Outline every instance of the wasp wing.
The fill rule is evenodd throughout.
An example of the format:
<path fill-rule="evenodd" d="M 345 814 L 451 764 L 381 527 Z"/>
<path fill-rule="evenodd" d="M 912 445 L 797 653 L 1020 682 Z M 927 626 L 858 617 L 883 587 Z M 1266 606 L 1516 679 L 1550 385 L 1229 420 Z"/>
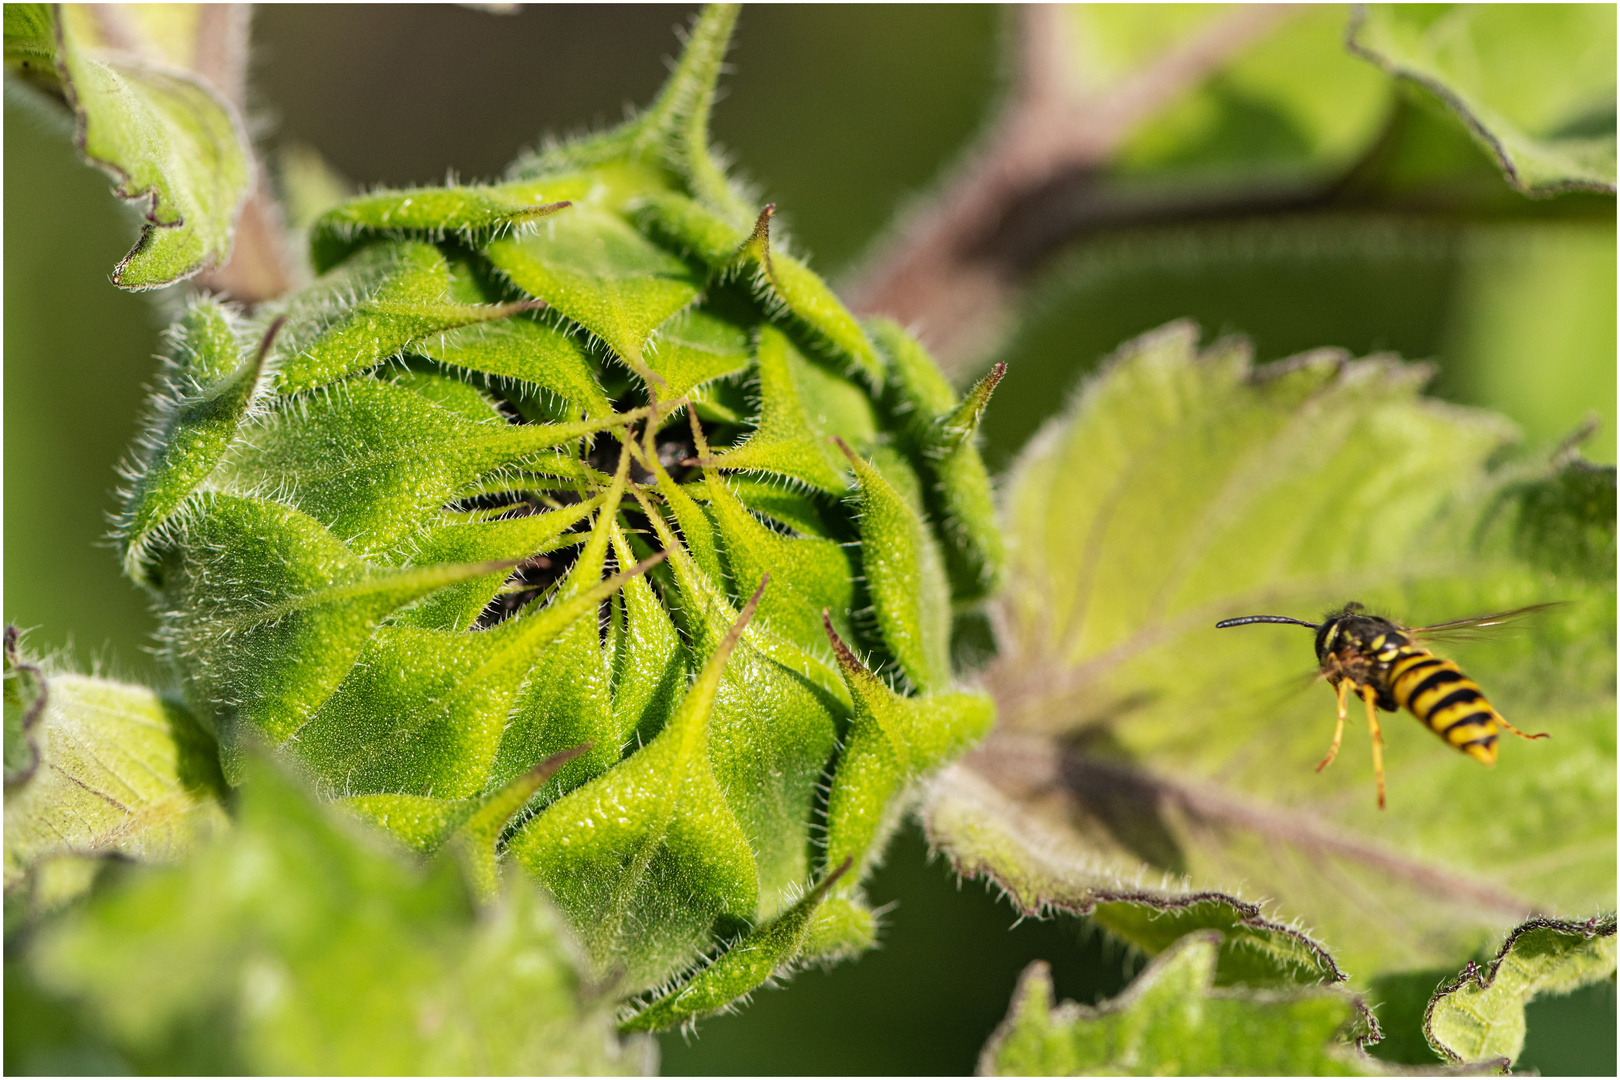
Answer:
<path fill-rule="evenodd" d="M 1550 602 L 1510 610 L 1407 629 L 1406 633 L 1413 638 L 1428 641 L 1473 641 L 1482 640 L 1501 630 L 1524 626 L 1549 610 L 1565 606 L 1568 602 Z"/>
<path fill-rule="evenodd" d="M 1289 676 L 1285 676 L 1253 688 L 1248 694 L 1257 712 L 1270 713 L 1290 705 L 1310 688 L 1326 679 L 1326 674 L 1317 667 Z"/>

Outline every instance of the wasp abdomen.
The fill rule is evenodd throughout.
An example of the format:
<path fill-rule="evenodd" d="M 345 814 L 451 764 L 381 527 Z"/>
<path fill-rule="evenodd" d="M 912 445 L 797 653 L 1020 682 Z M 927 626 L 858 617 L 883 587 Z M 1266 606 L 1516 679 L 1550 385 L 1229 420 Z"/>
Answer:
<path fill-rule="evenodd" d="M 1408 646 L 1401 649 L 1389 672 L 1390 686 L 1397 704 L 1405 707 L 1452 746 L 1486 764 L 1494 764 L 1497 754 L 1498 715 L 1475 682 L 1467 677 L 1455 663 L 1418 648 Z"/>

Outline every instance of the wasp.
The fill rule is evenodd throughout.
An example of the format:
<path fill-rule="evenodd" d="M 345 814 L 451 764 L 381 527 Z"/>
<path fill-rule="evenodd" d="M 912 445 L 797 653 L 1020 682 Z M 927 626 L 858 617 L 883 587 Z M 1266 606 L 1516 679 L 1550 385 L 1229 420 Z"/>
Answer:
<path fill-rule="evenodd" d="M 1316 770 L 1320 773 L 1335 759 L 1341 744 L 1351 692 L 1363 699 L 1372 741 L 1379 809 L 1386 805 L 1379 709 L 1392 712 L 1404 707 L 1451 746 L 1488 766 L 1496 763 L 1499 727 L 1527 739 L 1548 738 L 1546 734 L 1529 735 L 1515 728 L 1489 703 L 1478 684 L 1466 676 L 1455 662 L 1436 655 L 1423 645 L 1423 639 L 1502 625 L 1556 605 L 1546 604 L 1411 629 L 1367 612 L 1361 604 L 1350 603 L 1316 623 L 1275 615 L 1254 615 L 1219 621 L 1216 629 L 1264 622 L 1300 625 L 1315 630 L 1315 648 L 1321 675 L 1337 691 L 1337 722 L 1330 749 Z"/>

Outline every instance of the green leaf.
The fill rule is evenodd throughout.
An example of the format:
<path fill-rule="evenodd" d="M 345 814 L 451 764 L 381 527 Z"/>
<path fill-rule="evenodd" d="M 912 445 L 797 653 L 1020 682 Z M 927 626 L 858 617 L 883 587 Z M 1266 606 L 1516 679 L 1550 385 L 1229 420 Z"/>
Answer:
<path fill-rule="evenodd" d="M 202 70 L 211 63 L 219 63 L 217 38 L 211 39 L 211 33 L 218 34 L 219 23 L 208 27 L 203 4 L 150 4 L 134 9 L 127 14 L 127 21 L 121 25 L 99 19 L 96 24 L 106 47 L 115 47 L 114 36 L 122 32 L 126 39 L 134 38 L 139 52 L 156 61 L 183 66 L 190 70 Z"/>
<path fill-rule="evenodd" d="M 681 56 L 655 101 L 641 115 L 605 133 L 572 140 L 520 158 L 509 170 L 514 184 L 536 178 L 543 180 L 575 170 L 629 167 L 641 174 L 639 186 L 649 190 L 675 186 L 698 198 L 709 211 L 721 213 L 743 224 L 751 214 L 707 146 L 709 116 L 723 62 L 740 6 L 735 4 L 708 4 L 701 10 L 687 34 Z"/>
<path fill-rule="evenodd" d="M 112 272 L 113 283 L 128 289 L 148 289 L 170 284 L 210 267 L 222 266 L 229 256 L 237 215 L 252 183 L 251 153 L 233 108 L 187 71 L 149 66 L 129 54 L 101 49 L 94 5 L 59 6 L 57 69 L 77 119 L 76 142 L 87 160 L 113 177 L 117 196 L 138 205 L 143 219 L 142 237 Z"/>
<path fill-rule="evenodd" d="M 921 814 L 931 844 L 947 853 L 956 871 L 964 877 L 989 879 L 1022 912 L 1037 914 L 1066 912 L 1085 915 L 1148 955 L 1156 955 L 1187 934 L 1210 929 L 1222 935 L 1216 984 L 1265 986 L 1343 982 L 1346 977 L 1326 948 L 1298 925 L 1269 917 L 1261 904 L 1148 876 L 1148 869 L 1081 843 L 1024 808 L 968 766 L 975 762 L 971 755 L 965 764 L 947 766 L 927 787 Z M 1132 803 L 1116 796 L 1117 806 L 1103 806 L 1092 814 L 1146 850 L 1155 843 L 1174 851 L 1175 838 L 1154 818 L 1139 814 Z"/>
<path fill-rule="evenodd" d="M 688 396 L 695 389 L 715 380 L 745 370 L 752 362 L 749 334 L 745 328 L 706 311 L 694 310 L 678 314 L 664 325 L 645 356 L 646 365 L 663 381 L 663 385 L 653 385 L 660 400 L 669 401 Z"/>
<path fill-rule="evenodd" d="M 554 663 L 561 658 L 543 648 L 581 623 L 595 634 L 594 609 L 608 590 L 604 587 L 478 633 L 452 633 L 405 627 L 381 627 L 366 644 L 348 677 L 293 739 L 293 748 L 315 773 L 346 794 L 400 793 L 458 799 L 482 793 L 490 782 L 498 750 L 513 737 L 507 731 L 519 687 L 539 662 Z M 518 769 L 508 763 L 493 780 L 501 783 L 546 755 L 537 749 Z M 617 760 L 617 746 L 608 746 L 610 760 Z M 571 732 L 556 737 L 569 742 Z"/>
<path fill-rule="evenodd" d="M 559 395 L 590 419 L 606 416 L 613 410 L 598 384 L 591 358 L 578 337 L 554 326 L 523 317 L 517 317 L 460 328 L 414 342 L 413 350 L 445 364 L 506 379 L 517 379 Z"/>
<path fill-rule="evenodd" d="M 1597 5 L 1524 6 L 1520 5 L 1369 5 L 1353 19 L 1350 47 L 1392 74 L 1413 81 L 1441 99 L 1493 155 L 1514 187 L 1534 196 L 1570 190 L 1615 191 L 1616 174 L 1615 93 L 1616 84 L 1615 13 L 1612 7 Z"/>
<path fill-rule="evenodd" d="M 849 896 L 832 896 L 824 899 L 806 930 L 800 947 L 799 960 L 803 963 L 815 962 L 823 964 L 853 958 L 877 946 L 878 917 L 864 902 Z"/>
<path fill-rule="evenodd" d="M 1394 101 L 1390 80 L 1344 51 L 1344 27 L 1349 11 L 1346 5 L 1316 5 L 1276 19 L 1276 28 L 1265 31 L 1131 133 L 1115 155 L 1112 168 L 1120 178 L 1173 178 L 1226 183 L 1317 181 L 1348 169 L 1370 149 L 1384 130 Z M 1083 5 L 1072 9 L 1076 36 L 1087 54 L 1105 57 L 1104 69 L 1132 75 L 1203 34 L 1211 34 L 1226 12 L 1216 8 L 1193 8 L 1178 17 L 1125 5 Z M 1110 89 L 1120 93 L 1127 84 L 1122 80 Z"/>
<path fill-rule="evenodd" d="M 7 657 L 7 705 L 36 713 L 26 732 L 33 758 L 25 778 L 14 784 L 9 767 L 5 805 L 4 878 L 8 903 L 19 889 L 36 914 L 64 899 L 49 887 L 49 863 L 115 854 L 143 862 L 173 862 L 228 825 L 222 803 L 224 786 L 213 741 L 182 706 L 145 687 L 66 673 L 43 673 L 35 666 Z M 33 687 L 19 686 L 31 674 Z"/>
<path fill-rule="evenodd" d="M 954 599 L 974 601 L 991 595 L 999 585 L 1006 557 L 1004 541 L 997 522 L 992 482 L 970 432 L 962 441 L 923 464 L 924 471 L 935 481 L 924 497 L 939 528 Z M 986 379 L 1001 377 L 997 371 Z"/>
<path fill-rule="evenodd" d="M 349 672 L 378 623 L 392 611 L 438 589 L 496 570 L 489 564 L 439 566 L 401 570 L 374 570 L 306 514 L 270 501 L 206 493 L 178 532 L 175 548 L 160 571 L 168 609 L 161 632 L 166 652 L 189 674 L 184 685 L 188 702 L 221 739 L 228 776 L 235 768 L 240 725 L 247 724 L 278 744 L 292 735 L 310 719 Z"/>
<path fill-rule="evenodd" d="M 423 566 L 458 563 L 496 562 L 515 563 L 581 542 L 581 533 L 568 531 L 599 508 L 599 496 L 549 512 L 488 521 L 465 521 L 435 527 L 428 538 L 408 554 L 407 564 Z M 463 631 L 470 629 L 508 578 L 511 570 L 504 565 L 500 570 L 439 591 L 393 616 L 392 623 L 433 629 Z"/>
<path fill-rule="evenodd" d="M 760 214 L 750 235 L 694 202 L 667 192 L 637 199 L 633 212 L 639 227 L 708 265 L 711 271 L 725 278 L 743 269 L 754 273 L 753 290 L 763 302 L 790 315 L 809 335 L 819 350 L 845 367 L 849 373 L 860 372 L 873 390 L 883 385 L 884 367 L 873 345 L 858 322 L 826 284 L 801 261 L 771 246 L 768 224 L 776 208 L 770 204 Z"/>
<path fill-rule="evenodd" d="M 874 408 L 873 394 L 855 380 L 837 373 L 824 361 L 818 361 L 794 349 L 787 351 L 788 367 L 811 427 L 824 447 L 832 436 L 842 438 L 859 451 L 867 451 L 879 441 L 879 434 L 885 425 Z"/>
<path fill-rule="evenodd" d="M 623 1031 L 653 1031 L 674 1027 L 720 1011 L 779 974 L 789 974 L 792 962 L 797 958 L 824 899 L 834 884 L 848 871 L 850 863 L 846 860 L 783 913 L 741 938 L 679 988 L 654 999 L 621 1024 Z"/>
<path fill-rule="evenodd" d="M 838 726 L 848 711 L 835 675 L 818 658 L 760 626 L 745 636 L 723 678 L 711 720 L 711 755 L 716 772 L 753 851 L 760 885 L 759 917 L 770 917 L 794 903 L 821 855 L 807 828 L 821 796 L 824 773 L 836 750 Z"/>
<path fill-rule="evenodd" d="M 549 607 L 530 611 L 491 630 L 474 634 L 385 627 L 372 636 L 349 678 L 296 738 L 298 751 L 328 780 L 349 793 L 396 792 L 458 799 L 504 786 L 553 754 L 575 750 L 557 782 L 564 791 L 617 763 L 626 735 L 614 727 L 608 695 L 608 667 L 598 637 L 598 606 L 650 562 L 603 581 L 612 515 L 623 495 L 630 457 L 625 450 L 612 486 L 599 501 L 596 524 Z"/>
<path fill-rule="evenodd" d="M 1512 931 L 1493 960 L 1483 968 L 1471 962 L 1455 981 L 1437 990 L 1424 1017 L 1424 1032 L 1432 1048 L 1453 1062 L 1481 1062 L 1501 1058 L 1517 1060 L 1525 1041 L 1525 1006 L 1538 996 L 1562 994 L 1615 976 L 1615 916 L 1610 915 L 1582 922 L 1537 918 Z"/>
<path fill-rule="evenodd" d="M 243 355 L 233 314 L 215 300 L 203 299 L 194 302 L 172 333 L 173 349 L 138 463 L 134 468 L 126 506 L 117 525 L 127 574 L 144 581 L 147 549 L 156 534 L 218 463 L 238 433 L 257 392 L 274 329 L 254 354 Z"/>
<path fill-rule="evenodd" d="M 1512 546 L 1521 559 L 1556 574 L 1584 578 L 1595 582 L 1614 581 L 1616 558 L 1616 467 L 1601 467 L 1575 458 L 1553 473 L 1530 480 L 1505 492 L 1505 500 L 1514 511 Z"/>
<path fill-rule="evenodd" d="M 605 561 L 613 528 L 612 519 L 623 497 L 631 455 L 622 449 L 619 469 L 591 533 L 558 591 L 558 609 L 572 603 L 581 605 L 556 642 L 540 657 L 504 732 L 496 758 L 494 778 L 500 783 L 526 770 L 546 756 L 577 746 L 587 746 L 577 759 L 565 766 L 547 795 L 561 794 L 619 762 L 632 732 L 620 727 L 610 699 L 612 662 L 602 647 L 599 622 L 600 605 L 625 579 L 623 575 L 603 584 Z M 629 572 L 638 574 L 648 563 Z"/>
<path fill-rule="evenodd" d="M 1536 910 L 1600 910 L 1614 899 L 1613 582 L 1550 572 L 1521 558 L 1519 482 L 1547 470 L 1533 461 L 1491 470 L 1512 432 L 1497 417 L 1421 399 L 1422 369 L 1319 352 L 1256 371 L 1240 344 L 1196 352 L 1194 328 L 1175 324 L 1128 345 L 1027 449 L 1011 475 L 1003 511 L 1013 557 L 997 620 L 1001 657 L 984 677 L 997 703 L 999 729 L 934 794 L 926 811 L 931 837 L 964 866 L 994 875 L 1026 908 L 1089 911 L 1095 903 L 1134 902 L 1169 910 L 1197 892 L 1306 927 L 1362 986 L 1391 973 L 1457 966 Z M 1253 626 L 1215 631 L 1219 619 L 1268 612 L 1312 620 L 1352 599 L 1414 626 L 1550 601 L 1569 602 L 1516 636 L 1434 647 L 1458 661 L 1516 727 L 1553 736 L 1531 744 L 1504 733 L 1499 764 L 1487 771 L 1403 714 L 1384 722 L 1388 810 L 1379 810 L 1359 711 L 1332 768 L 1317 772 L 1333 732 L 1333 694 L 1308 680 L 1315 665 L 1310 636 L 1299 627 Z M 1601 536 L 1603 501 L 1569 500 L 1568 511 Z"/>
<path fill-rule="evenodd" d="M 501 319 L 536 306 L 530 302 L 503 304 L 464 303 L 451 299 L 451 270 L 442 253 L 430 243 L 403 241 L 380 241 L 366 246 L 308 288 L 265 310 L 287 319 L 275 351 L 277 391 L 287 393 L 310 389 L 375 366 L 419 341 L 460 327 Z"/>
<path fill-rule="evenodd" d="M 51 5 L 38 3 L 5 4 L 4 13 L 4 51 L 7 67 L 26 77 L 54 78 L 56 73 L 54 65 L 57 49 L 55 26 Z"/>
<path fill-rule="evenodd" d="M 487 258 L 519 288 L 542 300 L 605 342 L 632 370 L 645 371 L 643 353 L 653 332 L 666 320 L 696 300 L 704 282 L 682 260 L 646 240 L 616 214 L 594 205 L 580 202 L 539 222 L 531 235 L 499 239 L 486 247 Z"/>
<path fill-rule="evenodd" d="M 453 186 L 378 191 L 350 200 L 323 213 L 312 225 L 310 242 L 314 267 L 319 274 L 333 268 L 355 245 L 358 238 L 368 233 L 401 236 L 408 233 L 425 233 L 436 241 L 452 234 L 468 241 L 483 233 L 511 230 L 564 208 L 565 202 L 533 203 L 499 187 Z"/>
<path fill-rule="evenodd" d="M 476 802 L 476 810 L 456 831 L 451 840 L 471 886 L 480 899 L 486 901 L 497 895 L 500 884 L 501 839 L 514 820 L 561 767 L 590 749 L 589 745 L 582 745 L 554 754 Z"/>
<path fill-rule="evenodd" d="M 939 523 L 954 599 L 978 600 L 995 590 L 1006 558 L 988 473 L 974 443 L 979 421 L 995 388 L 1005 373 L 1006 365 L 998 364 L 960 400 L 921 344 L 891 320 L 875 320 L 870 329 L 887 360 L 895 399 L 891 410 L 905 421 L 910 461 L 927 479 L 924 496 L 931 517 Z"/>
<path fill-rule="evenodd" d="M 613 706 L 618 730 L 632 732 L 643 745 L 657 734 L 672 713 L 688 680 L 687 655 L 672 621 L 643 576 L 629 580 L 615 599 L 615 623 L 621 628 L 622 642 L 614 653 Z M 611 525 L 614 558 L 620 566 L 634 565 L 634 556 L 620 528 Z"/>
<path fill-rule="evenodd" d="M 514 834 L 507 850 L 553 893 L 600 973 L 623 964 L 629 985 L 650 985 L 674 973 L 708 942 L 709 926 L 719 914 L 751 919 L 758 903 L 759 882 L 749 844 L 718 783 L 710 759 L 710 717 L 724 669 L 752 609 L 750 605 L 708 659 L 663 732 L 616 767 L 553 803 Z"/>
<path fill-rule="evenodd" d="M 154 1072 L 345 1074 L 375 1069 L 391 1073 L 607 1073 L 645 1064 L 648 1045 L 614 1040 L 609 1004 L 588 994 L 574 970 L 557 920 L 530 887 L 517 880 L 484 912 L 474 913 L 451 864 L 426 872 L 343 826 L 263 763 L 255 763 L 242 793 L 238 828 L 180 868 L 133 872 L 41 936 L 27 957 L 32 975 L 43 987 L 89 1013 L 125 1055 Z"/>
<path fill-rule="evenodd" d="M 398 793 L 345 796 L 332 802 L 353 812 L 360 819 L 387 831 L 409 849 L 424 854 L 432 854 L 444 846 L 468 820 L 476 814 L 489 797 L 446 798 Z"/>
<path fill-rule="evenodd" d="M 672 192 L 659 191 L 642 195 L 632 204 L 632 217 L 638 227 L 655 239 L 705 264 L 714 272 L 724 271 L 732 266 L 741 246 L 748 238 L 747 232 L 693 200 Z"/>
<path fill-rule="evenodd" d="M 1149 955 L 1159 954 L 1188 933 L 1213 929 L 1221 934 L 1221 946 L 1215 978 L 1217 985 L 1242 985 L 1252 987 L 1330 984 L 1346 980 L 1325 948 L 1294 926 L 1286 926 L 1265 918 L 1258 905 L 1236 903 L 1226 896 L 1183 896 L 1163 909 L 1125 900 L 1097 904 L 1092 913 L 1096 922 Z"/>
<path fill-rule="evenodd" d="M 723 541 L 732 581 L 757 582 L 770 575 L 773 583 L 760 603 L 759 618 L 802 648 L 817 648 L 821 641 L 821 611 L 838 611 L 840 622 L 852 606 L 854 572 L 849 555 L 839 543 L 814 536 L 788 537 L 761 524 L 721 477 L 710 472 L 706 480 L 708 503 Z"/>
<path fill-rule="evenodd" d="M 871 861 L 878 856 L 905 806 L 901 795 L 910 784 L 957 756 L 988 733 L 994 721 L 994 706 L 987 696 L 952 692 L 911 699 L 895 693 L 862 664 L 835 632 L 829 616 L 824 625 L 854 705 L 853 718 L 827 803 L 827 858 L 829 865 L 841 865 L 848 859 L 857 869 L 851 882 L 860 882 Z"/>
<path fill-rule="evenodd" d="M 859 491 L 863 568 L 883 641 L 909 682 L 924 694 L 945 688 L 951 677 L 949 654 L 950 614 L 948 585 L 939 545 L 927 527 L 921 511 L 919 484 L 907 465 L 893 456 L 882 458 L 884 469 L 865 461 L 840 442 L 854 469 Z"/>
<path fill-rule="evenodd" d="M 958 407 L 957 393 L 921 344 L 892 319 L 873 319 L 868 326 L 871 336 L 881 349 L 888 366 L 888 383 L 895 399 L 890 408 L 904 423 L 909 442 L 921 451 L 941 448 L 944 433 L 939 420 Z"/>
<path fill-rule="evenodd" d="M 4 781 L 6 794 L 31 779 L 41 762 L 36 730 L 43 718 L 46 701 L 44 672 L 40 665 L 23 655 L 21 647 L 22 631 L 8 623 L 4 629 Z"/>
<path fill-rule="evenodd" d="M 850 373 L 861 372 L 874 390 L 884 385 L 884 367 L 873 346 L 858 322 L 827 285 L 802 262 L 788 254 L 770 247 L 769 224 L 775 208 L 771 204 L 760 213 L 753 232 L 740 251 L 739 260 L 758 267 L 757 290 L 767 299 L 776 301 L 811 333 L 823 350 L 846 365 Z"/>
<path fill-rule="evenodd" d="M 482 903 L 495 899 L 500 889 L 500 835 L 535 794 L 562 766 L 589 748 L 581 746 L 555 754 L 505 784 L 476 797 L 454 799 L 396 793 L 354 796 L 339 800 L 340 804 L 366 821 L 386 829 L 413 851 L 431 855 L 448 844 L 459 860 L 470 887 Z"/>
<path fill-rule="evenodd" d="M 667 162 L 683 177 L 688 190 L 711 209 L 734 216 L 747 211 L 708 147 L 708 129 L 716 88 L 741 5 L 716 3 L 704 6 L 687 36 L 681 58 L 658 97 L 634 126 L 636 141 L 655 145 Z"/>
<path fill-rule="evenodd" d="M 1093 1008 L 1067 1001 L 1057 1005 L 1048 966 L 1043 962 L 1032 963 L 1019 980 L 1008 1016 L 988 1041 L 979 1063 L 979 1075 L 1313 1075 L 1381 1075 L 1385 1070 L 1338 1039 L 1360 1020 L 1360 1002 L 1339 990 L 1299 989 L 1286 993 L 1217 989 L 1213 985 L 1220 935 L 1205 931 L 1187 936 L 1149 964 L 1122 995 Z"/>
<path fill-rule="evenodd" d="M 719 453 L 704 463 L 716 469 L 769 472 L 794 479 L 822 491 L 841 495 L 845 487 L 844 479 L 834 464 L 819 433 L 815 429 L 795 377 L 795 367 L 809 365 L 784 333 L 768 325 L 761 329 L 757 356 L 759 377 L 760 413 L 757 427 L 742 443 Z"/>
<path fill-rule="evenodd" d="M 490 408 L 482 421 L 472 421 L 403 386 L 371 380 L 352 380 L 308 398 L 295 399 L 257 418 L 241 435 L 212 484 L 225 489 L 249 494 L 272 493 L 318 520 L 359 552 L 397 558 L 417 532 L 478 478 L 634 418 L 627 414 L 567 424 L 508 424 Z"/>
<path fill-rule="evenodd" d="M 724 580 L 717 535 L 712 520 L 685 489 L 675 483 L 656 456 L 643 447 L 638 457 L 639 463 L 657 478 L 658 493 L 672 514 L 681 531 L 684 551 L 695 560 L 702 573 L 711 583 Z M 650 520 L 656 513 L 642 493 L 635 492 Z"/>
<path fill-rule="evenodd" d="M 407 389 L 458 416 L 475 423 L 485 424 L 505 418 L 496 404 L 485 392 L 476 387 L 440 371 L 422 370 L 420 366 L 409 365 L 378 373 L 376 381 Z"/>
<path fill-rule="evenodd" d="M 760 916 L 769 917 L 795 902 L 811 870 L 811 847 L 803 828 L 817 799 L 823 771 L 836 746 L 836 732 L 851 706 L 839 675 L 816 656 L 762 625 L 747 626 L 721 679 L 709 724 L 709 752 L 715 775 L 751 847 L 758 868 Z M 700 659 L 710 658 L 730 640 L 727 630 L 738 619 L 724 591 L 681 547 L 661 515 L 653 508 L 648 516 L 667 552 L 678 593 L 678 606 L 693 653 Z M 764 580 L 747 607 L 751 614 L 774 584 Z"/>
<path fill-rule="evenodd" d="M 836 501 L 820 493 L 794 489 L 773 478 L 756 477 L 745 474 L 733 474 L 727 477 L 727 483 L 743 502 L 755 513 L 767 517 L 804 535 L 834 538 L 842 535 Z M 704 489 L 693 487 L 694 495 L 701 494 Z"/>
<path fill-rule="evenodd" d="M 363 820 L 387 830 L 411 850 L 431 855 L 447 845 L 459 856 L 469 884 L 482 902 L 492 899 L 499 891 L 498 842 L 503 830 L 559 768 L 588 748 L 576 747 L 542 761 L 526 773 L 480 795 L 463 798 L 451 798 L 395 793 L 350 796 L 336 801 Z"/>

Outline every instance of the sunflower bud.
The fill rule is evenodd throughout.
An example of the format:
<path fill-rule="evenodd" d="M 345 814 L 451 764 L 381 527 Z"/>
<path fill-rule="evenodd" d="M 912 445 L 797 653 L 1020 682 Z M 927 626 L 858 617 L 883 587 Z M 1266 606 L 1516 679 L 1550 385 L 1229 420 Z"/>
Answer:
<path fill-rule="evenodd" d="M 915 340 L 893 324 L 863 326 L 771 230 L 771 207 L 752 206 L 709 157 L 706 116 L 735 11 L 718 7 L 702 15 L 669 84 L 649 110 L 617 130 L 524 157 L 500 184 L 375 192 L 328 211 L 312 228 L 313 284 L 250 315 L 198 299 L 172 331 L 172 362 L 136 467 L 121 532 L 127 568 L 161 598 L 163 645 L 193 706 L 218 735 L 228 777 L 247 742 L 279 746 L 314 775 L 324 792 L 421 851 L 458 850 L 488 889 L 501 862 L 534 876 L 555 897 L 600 977 L 616 978 L 641 1026 L 664 1026 L 722 1006 L 794 961 L 858 950 L 871 941 L 860 885 L 914 781 L 982 736 L 992 720 L 988 699 L 951 688 L 952 612 L 988 593 L 1000 562 L 986 475 L 971 438 L 990 387 L 959 400 Z"/>

